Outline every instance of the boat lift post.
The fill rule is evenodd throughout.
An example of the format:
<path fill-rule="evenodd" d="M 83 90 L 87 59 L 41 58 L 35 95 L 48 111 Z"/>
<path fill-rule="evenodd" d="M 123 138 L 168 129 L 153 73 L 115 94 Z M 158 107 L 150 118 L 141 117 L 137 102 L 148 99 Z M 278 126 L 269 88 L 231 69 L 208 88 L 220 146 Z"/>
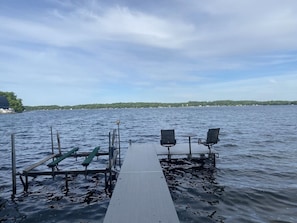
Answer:
<path fill-rule="evenodd" d="M 119 156 L 119 165 L 121 168 L 121 155 L 120 140 L 120 127 L 119 129 L 120 124 L 120 120 L 117 121 L 118 129 L 118 142 Z"/>
<path fill-rule="evenodd" d="M 54 154 L 54 148 L 53 135 L 52 126 L 50 127 L 51 135 L 51 142 L 52 154 Z"/>
<path fill-rule="evenodd" d="M 15 145 L 15 135 L 13 134 L 11 134 L 11 144 L 12 150 L 11 154 L 12 162 L 12 188 L 13 186 L 12 190 L 13 192 L 12 195 L 13 198 L 16 193 L 16 162 Z"/>

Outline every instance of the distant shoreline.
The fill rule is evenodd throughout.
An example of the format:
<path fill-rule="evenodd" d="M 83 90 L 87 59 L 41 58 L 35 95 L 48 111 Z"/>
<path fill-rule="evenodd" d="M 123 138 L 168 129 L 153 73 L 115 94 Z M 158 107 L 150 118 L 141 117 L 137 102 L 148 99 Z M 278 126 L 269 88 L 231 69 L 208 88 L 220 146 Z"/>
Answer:
<path fill-rule="evenodd" d="M 0 108 L 0 114 L 11 114 L 16 112 L 12 109 L 11 108 L 7 109 Z"/>
<path fill-rule="evenodd" d="M 82 109 L 92 109 L 125 108 L 151 108 L 174 107 L 192 107 L 215 106 L 248 106 L 271 105 L 297 105 L 297 101 L 282 101 L 278 100 L 274 101 L 264 101 L 242 100 L 238 101 L 228 100 L 220 100 L 216 101 L 194 101 L 175 103 L 170 103 L 148 102 L 129 102 L 121 103 L 99 104 L 86 104 L 69 106 L 69 105 L 64 106 L 52 105 L 29 106 L 25 106 L 25 111 L 40 110 L 61 110 Z"/>

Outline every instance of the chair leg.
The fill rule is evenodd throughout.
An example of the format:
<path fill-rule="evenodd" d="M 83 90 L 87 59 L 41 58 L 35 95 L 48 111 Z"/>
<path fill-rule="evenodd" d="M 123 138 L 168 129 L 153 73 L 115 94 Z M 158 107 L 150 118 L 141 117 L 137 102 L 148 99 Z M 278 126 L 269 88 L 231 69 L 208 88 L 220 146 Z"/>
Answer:
<path fill-rule="evenodd" d="M 208 160 L 210 164 L 214 167 L 216 166 L 216 160 L 215 153 L 209 153 L 208 156 Z"/>
<path fill-rule="evenodd" d="M 168 160 L 171 160 L 170 147 L 166 147 L 168 148 Z"/>

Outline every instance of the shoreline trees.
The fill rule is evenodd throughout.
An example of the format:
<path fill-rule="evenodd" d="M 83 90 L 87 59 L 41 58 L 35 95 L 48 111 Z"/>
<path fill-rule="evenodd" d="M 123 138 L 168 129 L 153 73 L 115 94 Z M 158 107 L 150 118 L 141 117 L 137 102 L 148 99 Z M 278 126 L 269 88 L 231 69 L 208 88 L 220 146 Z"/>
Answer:
<path fill-rule="evenodd" d="M 59 110 L 80 109 L 105 109 L 128 108 L 148 108 L 171 107 L 190 107 L 213 106 L 250 106 L 255 105 L 253 106 L 262 105 L 297 105 L 297 101 L 262 101 L 244 100 L 240 101 L 224 100 L 218 101 L 193 101 L 178 103 L 170 103 L 148 102 L 131 102 L 121 103 L 99 104 L 87 104 L 68 106 L 49 105 L 33 106 L 25 106 L 25 111 L 38 110 Z"/>
<path fill-rule="evenodd" d="M 6 92 L 0 91 L 0 96 L 5 96 L 9 103 L 9 107 L 13 109 L 14 111 L 19 113 L 24 111 L 41 110 L 57 110 L 80 109 L 103 109 L 126 108 L 150 108 L 173 107 L 191 107 L 214 106 L 241 106 L 274 105 L 297 105 L 297 101 L 288 101 L 276 100 L 266 101 L 244 100 L 236 100 L 238 101 L 230 100 L 204 101 L 193 101 L 172 103 L 152 102 L 120 102 L 116 103 L 94 104 L 83 104 L 70 106 L 70 105 L 63 106 L 53 105 L 28 106 L 23 106 L 22 99 L 17 98 L 16 94 L 13 92 Z"/>
<path fill-rule="evenodd" d="M 22 103 L 22 99 L 17 98 L 16 94 L 13 92 L 6 92 L 0 91 L 0 96 L 3 96 L 7 98 L 5 99 L 7 99 L 9 103 L 9 107 L 13 109 L 14 111 L 19 113 L 24 111 L 25 109 Z"/>

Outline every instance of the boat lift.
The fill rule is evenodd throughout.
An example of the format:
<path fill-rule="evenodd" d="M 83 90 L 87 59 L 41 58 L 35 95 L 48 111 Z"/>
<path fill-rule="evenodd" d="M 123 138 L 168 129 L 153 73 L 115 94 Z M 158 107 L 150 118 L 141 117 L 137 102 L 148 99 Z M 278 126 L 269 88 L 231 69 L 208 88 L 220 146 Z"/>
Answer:
<path fill-rule="evenodd" d="M 97 146 L 90 152 L 86 152 L 78 153 L 79 148 L 75 147 L 68 151 L 64 153 L 61 152 L 59 133 L 57 137 L 59 153 L 54 153 L 53 136 L 51 127 L 52 153 L 43 159 L 38 162 L 32 164 L 26 168 L 21 172 L 16 172 L 16 164 L 15 141 L 15 134 L 11 134 L 12 158 L 12 196 L 16 195 L 16 179 L 18 175 L 26 193 L 29 187 L 29 177 L 46 176 L 52 176 L 53 178 L 57 175 L 65 175 L 65 183 L 67 191 L 68 189 L 68 175 L 75 175 L 82 174 L 86 176 L 89 174 L 95 174 L 100 173 L 104 174 L 105 180 L 105 189 L 109 191 L 113 188 L 113 179 L 115 179 L 118 172 L 116 168 L 117 166 L 121 167 L 121 162 L 119 154 L 120 154 L 119 128 L 109 132 L 109 145 L 108 152 L 100 152 L 101 147 Z M 76 161 L 78 157 L 83 157 L 85 158 L 81 164 L 85 168 L 80 170 L 62 170 L 58 168 L 60 162 L 66 159 L 71 157 L 76 159 Z M 92 169 L 88 169 L 89 164 L 92 162 L 95 156 L 98 158 L 103 156 L 108 157 L 107 164 L 105 168 Z M 39 171 L 35 169 L 47 163 L 48 168 L 51 170 Z M 50 162 L 48 161 L 53 160 Z"/>

